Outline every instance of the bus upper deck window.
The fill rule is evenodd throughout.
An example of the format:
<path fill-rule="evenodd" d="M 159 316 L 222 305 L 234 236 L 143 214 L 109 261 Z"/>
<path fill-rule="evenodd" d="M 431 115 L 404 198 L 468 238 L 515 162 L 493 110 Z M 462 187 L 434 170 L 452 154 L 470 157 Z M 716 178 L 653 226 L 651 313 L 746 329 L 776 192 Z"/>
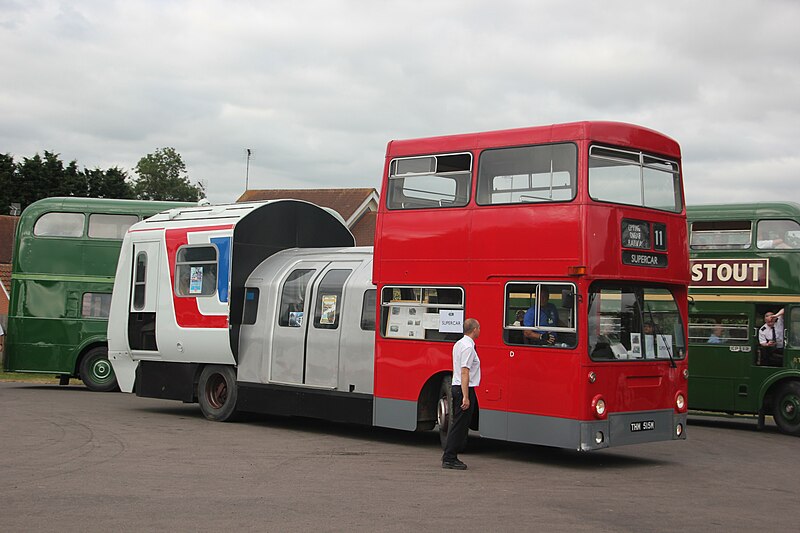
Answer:
<path fill-rule="evenodd" d="M 494 149 L 484 151 L 480 156 L 479 169 L 477 203 L 482 205 L 551 202 L 573 200 L 576 193 L 577 147 L 571 143 Z"/>
<path fill-rule="evenodd" d="M 36 221 L 33 232 L 35 236 L 44 237 L 71 237 L 78 238 L 83 236 L 85 216 L 83 213 L 51 212 L 43 215 Z"/>
<path fill-rule="evenodd" d="M 455 207 L 462 207 L 468 204 L 471 181 L 472 159 L 471 153 L 459 153 L 405 158 L 399 158 L 392 161 L 390 166 L 387 205 L 390 209 L 409 209 Z"/>
<path fill-rule="evenodd" d="M 121 240 L 123 238 L 129 227 L 138 221 L 139 217 L 135 215 L 99 214 L 95 213 L 89 216 L 88 236 L 91 238 L 97 238 Z"/>

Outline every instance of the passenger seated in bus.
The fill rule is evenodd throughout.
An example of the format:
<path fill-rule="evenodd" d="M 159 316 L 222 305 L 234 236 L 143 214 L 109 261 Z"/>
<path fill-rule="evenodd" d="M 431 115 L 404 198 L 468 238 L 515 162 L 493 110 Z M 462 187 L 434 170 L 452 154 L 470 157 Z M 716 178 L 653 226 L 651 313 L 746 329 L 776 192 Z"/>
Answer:
<path fill-rule="evenodd" d="M 757 241 L 757 245 L 758 249 L 788 249 L 792 247 L 784 242 L 784 238 L 776 236 L 774 233 L 764 230 L 759 227 L 759 233 Z"/>
<path fill-rule="evenodd" d="M 539 326 L 557 327 L 559 322 L 558 312 L 554 304 L 549 301 L 549 289 L 543 286 L 540 290 L 538 306 L 539 310 Z M 556 341 L 556 335 L 552 332 L 532 330 L 525 330 L 524 335 L 525 339 L 528 344 L 548 345 L 554 345 Z M 523 320 L 524 327 L 532 327 L 536 325 L 536 315 L 537 301 L 525 313 Z"/>
<path fill-rule="evenodd" d="M 508 342 L 514 344 L 525 344 L 524 331 L 518 330 L 508 330 Z M 515 316 L 515 321 L 510 325 L 520 327 L 524 325 L 524 320 L 525 310 L 517 310 Z"/>
<path fill-rule="evenodd" d="M 712 329 L 712 332 L 707 341 L 708 344 L 721 344 L 727 342 L 724 338 L 724 327 L 720 324 L 715 324 Z"/>

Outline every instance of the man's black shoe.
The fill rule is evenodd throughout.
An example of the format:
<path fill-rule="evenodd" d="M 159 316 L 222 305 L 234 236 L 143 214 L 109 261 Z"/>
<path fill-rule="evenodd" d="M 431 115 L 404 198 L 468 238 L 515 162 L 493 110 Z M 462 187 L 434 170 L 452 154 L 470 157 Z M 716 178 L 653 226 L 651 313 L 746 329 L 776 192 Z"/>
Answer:
<path fill-rule="evenodd" d="M 468 468 L 466 464 L 457 459 L 452 461 L 442 461 L 442 468 L 447 469 L 465 470 Z"/>

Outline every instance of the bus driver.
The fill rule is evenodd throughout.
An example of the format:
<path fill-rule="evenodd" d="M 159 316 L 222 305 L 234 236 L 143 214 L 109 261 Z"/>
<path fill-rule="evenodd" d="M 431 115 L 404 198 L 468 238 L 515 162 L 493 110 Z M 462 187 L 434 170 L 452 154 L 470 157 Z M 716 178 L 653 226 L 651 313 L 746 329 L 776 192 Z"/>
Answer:
<path fill-rule="evenodd" d="M 549 289 L 545 287 L 541 287 L 540 291 L 539 314 L 539 326 L 557 327 L 559 320 L 558 312 L 554 304 L 549 302 Z M 554 345 L 556 341 L 556 337 L 554 333 L 534 330 L 525 330 L 524 335 L 527 343 L 538 344 Z M 536 301 L 534 305 L 529 308 L 524 316 L 524 326 L 528 327 L 532 327 L 536 325 Z"/>

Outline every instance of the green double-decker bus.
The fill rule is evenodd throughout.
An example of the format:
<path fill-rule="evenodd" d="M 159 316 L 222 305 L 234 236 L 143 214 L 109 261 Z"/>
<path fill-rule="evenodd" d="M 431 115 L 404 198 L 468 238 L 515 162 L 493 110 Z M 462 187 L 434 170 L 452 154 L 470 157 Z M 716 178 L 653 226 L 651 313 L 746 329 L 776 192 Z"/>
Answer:
<path fill-rule="evenodd" d="M 691 265 L 690 306 L 689 407 L 694 410 L 759 415 L 759 425 L 763 426 L 765 415 L 772 415 L 780 432 L 800 436 L 800 205 L 793 202 L 691 206 L 687 208 Z M 778 313 L 783 310 L 783 349 L 763 349 L 759 341 L 759 332 L 766 313 Z"/>
<path fill-rule="evenodd" d="M 67 383 L 70 377 L 79 377 L 90 390 L 109 391 L 116 388 L 116 380 L 107 357 L 107 322 L 115 273 L 123 236 L 131 225 L 158 212 L 191 204 L 171 202 L 73 198 L 48 198 L 34 203 L 26 208 L 19 219 L 12 262 L 11 296 L 5 347 L 4 367 L 6 371 L 53 374 L 61 377 L 61 384 Z"/>

